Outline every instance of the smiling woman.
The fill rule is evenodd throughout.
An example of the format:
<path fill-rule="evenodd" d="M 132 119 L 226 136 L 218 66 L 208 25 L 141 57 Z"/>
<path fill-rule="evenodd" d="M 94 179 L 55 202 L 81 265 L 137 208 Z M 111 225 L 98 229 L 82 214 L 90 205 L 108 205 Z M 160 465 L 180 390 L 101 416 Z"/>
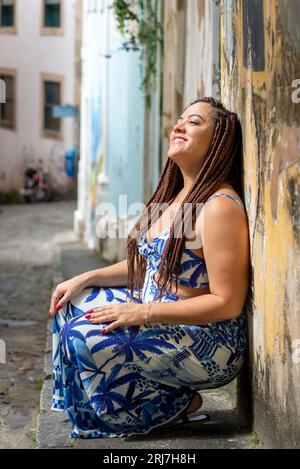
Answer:
<path fill-rule="evenodd" d="M 119 437 L 148 433 L 155 428 L 174 426 L 174 420 L 188 421 L 188 415 L 202 406 L 202 396 L 196 391 L 223 386 L 233 380 L 239 373 L 247 353 L 248 341 L 247 316 L 247 296 L 249 284 L 249 244 L 248 227 L 241 186 L 241 128 L 236 114 L 227 110 L 220 102 L 207 96 L 190 104 L 172 129 L 166 163 L 156 190 L 136 224 L 128 235 L 127 259 L 111 266 L 84 273 L 57 286 L 52 297 L 50 312 L 54 316 L 53 343 L 53 410 L 66 410 L 73 427 L 70 436 L 77 438 Z M 189 417 L 190 423 L 208 421 L 208 415 L 203 414 Z M 196 244 L 190 235 L 192 229 L 196 235 Z M 161 203 L 164 209 L 161 215 Z M 197 211 L 199 203 L 202 209 Z"/>

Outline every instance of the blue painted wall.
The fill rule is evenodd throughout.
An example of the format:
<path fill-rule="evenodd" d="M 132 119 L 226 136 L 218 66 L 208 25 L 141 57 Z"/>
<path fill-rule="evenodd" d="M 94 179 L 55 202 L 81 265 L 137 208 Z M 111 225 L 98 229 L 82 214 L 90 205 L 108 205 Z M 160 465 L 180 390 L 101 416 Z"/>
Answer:
<path fill-rule="evenodd" d="M 141 80 L 139 65 L 139 52 L 129 52 L 121 50 L 112 54 L 112 58 L 108 60 L 108 79 L 107 90 L 108 94 L 107 127 L 108 136 L 107 147 L 107 162 L 110 192 L 110 202 L 117 204 L 119 193 L 128 194 L 128 203 L 143 201 L 143 173 L 144 143 L 143 132 L 144 126 L 144 100 L 142 92 L 139 88 Z M 120 40 L 113 26 L 113 14 L 110 9 L 109 19 L 110 23 L 109 32 L 109 50 L 116 51 L 121 44 Z"/>

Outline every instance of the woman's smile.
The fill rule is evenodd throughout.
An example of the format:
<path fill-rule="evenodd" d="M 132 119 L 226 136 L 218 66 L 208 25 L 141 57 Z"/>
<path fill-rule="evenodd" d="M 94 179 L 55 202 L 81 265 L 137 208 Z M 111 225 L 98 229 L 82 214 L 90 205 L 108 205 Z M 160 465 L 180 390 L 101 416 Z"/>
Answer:
<path fill-rule="evenodd" d="M 187 140 L 181 137 L 177 137 L 173 140 L 173 144 L 181 144 L 186 142 Z"/>

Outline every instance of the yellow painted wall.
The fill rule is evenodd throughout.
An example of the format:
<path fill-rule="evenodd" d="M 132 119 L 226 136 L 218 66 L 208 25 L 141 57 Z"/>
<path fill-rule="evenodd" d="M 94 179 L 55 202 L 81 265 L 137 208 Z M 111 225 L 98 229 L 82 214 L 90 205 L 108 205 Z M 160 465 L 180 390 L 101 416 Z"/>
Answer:
<path fill-rule="evenodd" d="M 214 85 L 219 80 L 221 100 L 229 108 L 240 116 L 243 132 L 245 177 L 244 182 L 245 201 L 249 219 L 254 304 L 253 315 L 249 314 L 250 348 L 254 413 L 254 428 L 268 445 L 276 447 L 297 447 L 300 443 L 300 315 L 299 309 L 300 283 L 300 241 L 299 237 L 300 171 L 300 82 L 299 86 L 299 103 L 293 102 L 293 80 L 300 79 L 300 15 L 299 0 L 177 0 L 166 0 L 164 4 L 164 22 L 165 50 L 163 70 L 163 156 L 167 150 L 169 133 L 177 115 L 190 100 L 206 95 L 220 96 Z M 220 8 L 220 36 L 216 36 L 221 48 L 212 47 L 217 33 L 215 7 Z"/>
<path fill-rule="evenodd" d="M 292 101 L 292 81 L 300 77 L 300 25 L 299 2 L 292 0 L 261 0 L 262 10 L 250 27 L 245 26 L 247 14 L 243 0 L 228 1 L 224 0 L 222 4 L 221 25 L 221 95 L 223 103 L 238 113 L 242 121 L 244 149 L 246 202 L 250 225 L 255 308 L 252 315 L 251 359 L 253 368 L 254 426 L 273 447 L 279 444 L 283 447 L 300 447 L 300 362 L 296 359 L 295 346 L 300 337 L 300 314 L 299 307 L 300 285 L 300 239 L 299 235 L 300 179 L 300 104 Z M 262 59 L 263 65 L 254 70 L 251 59 L 256 52 Z M 256 27 L 263 31 L 263 40 L 258 41 L 255 50 Z M 245 64 L 245 44 L 248 49 L 249 61 Z"/>

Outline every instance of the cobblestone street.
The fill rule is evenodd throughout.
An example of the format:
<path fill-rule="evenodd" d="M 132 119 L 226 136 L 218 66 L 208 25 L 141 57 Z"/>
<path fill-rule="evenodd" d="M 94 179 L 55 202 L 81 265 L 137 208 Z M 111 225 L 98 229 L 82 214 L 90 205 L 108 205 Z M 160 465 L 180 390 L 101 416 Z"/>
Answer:
<path fill-rule="evenodd" d="M 4 340 L 6 345 L 6 363 L 0 363 L 0 448 L 30 448 L 35 446 L 36 425 L 39 406 L 39 396 L 43 381 L 43 373 L 46 327 L 48 316 L 49 300 L 52 287 L 53 263 L 56 245 L 62 237 L 72 234 L 73 212 L 75 208 L 75 201 L 44 204 L 12 205 L 0 205 L 1 222 L 0 239 L 0 285 L 0 339 Z"/>

